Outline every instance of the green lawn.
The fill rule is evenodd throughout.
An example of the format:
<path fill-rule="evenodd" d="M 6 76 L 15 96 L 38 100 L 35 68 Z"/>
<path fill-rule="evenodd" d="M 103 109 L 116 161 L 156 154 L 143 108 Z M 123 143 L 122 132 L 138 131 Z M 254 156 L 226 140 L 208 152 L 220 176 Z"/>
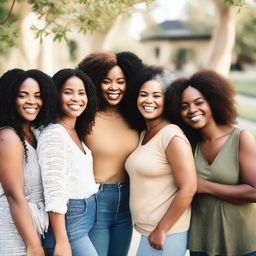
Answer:
<path fill-rule="evenodd" d="M 256 79 L 252 80 L 247 79 L 243 80 L 234 80 L 236 79 L 232 80 L 238 94 L 246 95 L 247 96 L 254 97 L 256 101 Z M 243 118 L 247 119 L 256 123 L 256 104 L 252 104 L 243 100 L 241 101 L 238 100 L 237 104 L 237 108 L 239 116 Z M 256 131 L 254 128 L 250 128 L 252 129 L 249 129 L 253 134 L 256 139 Z"/>
<path fill-rule="evenodd" d="M 256 80 L 250 80 L 248 79 L 244 80 L 240 79 L 242 80 L 232 80 L 233 83 L 237 91 L 237 93 L 242 94 L 253 97 L 256 97 Z"/>
<path fill-rule="evenodd" d="M 237 110 L 240 117 L 251 120 L 252 121 L 256 122 L 256 105 L 252 105 L 249 103 L 244 103 L 246 102 L 240 103 L 238 102 L 237 106 Z"/>

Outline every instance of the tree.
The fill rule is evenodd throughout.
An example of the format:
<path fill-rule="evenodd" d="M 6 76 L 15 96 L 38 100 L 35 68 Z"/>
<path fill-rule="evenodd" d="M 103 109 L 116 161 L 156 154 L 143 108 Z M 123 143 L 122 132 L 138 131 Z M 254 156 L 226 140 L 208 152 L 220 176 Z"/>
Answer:
<path fill-rule="evenodd" d="M 32 29 L 37 37 L 42 41 L 45 36 L 52 35 L 54 41 L 69 40 L 69 34 L 75 31 L 78 33 L 104 32 L 110 28 L 112 24 L 119 15 L 125 13 L 129 13 L 129 8 L 139 2 L 144 2 L 148 4 L 154 0 L 106 0 L 102 1 L 88 0 L 30 0 L 29 3 L 33 12 L 37 14 L 39 19 L 44 21 L 44 25 L 40 27 L 33 25 Z M 13 0 L 10 7 L 10 1 L 4 0 L 0 0 L 0 4 L 4 7 L 0 9 L 1 27 L 0 32 L 0 38 L 6 42 L 6 46 L 13 46 L 15 43 L 15 37 L 17 37 L 18 26 L 15 27 L 15 20 L 11 19 L 11 14 L 16 11 L 15 7 L 23 4 L 27 2 L 26 0 L 17 1 Z M 10 30 L 10 27 L 14 29 L 15 33 Z"/>
<path fill-rule="evenodd" d="M 256 15 L 255 8 L 244 8 L 241 12 L 241 17 L 237 25 L 236 51 L 238 54 L 237 60 L 237 64 L 250 63 L 256 62 L 256 46 L 255 42 L 256 26 Z"/>
<path fill-rule="evenodd" d="M 215 12 L 214 19 L 210 19 L 215 21 L 215 28 L 213 32 L 209 50 L 205 65 L 206 68 L 212 69 L 224 75 L 224 76 L 228 76 L 230 69 L 232 57 L 232 54 L 235 42 L 236 34 L 236 20 L 239 13 L 239 8 L 241 8 L 246 4 L 246 0 L 211 0 L 215 8 Z M 200 2 L 200 8 L 202 3 Z"/>

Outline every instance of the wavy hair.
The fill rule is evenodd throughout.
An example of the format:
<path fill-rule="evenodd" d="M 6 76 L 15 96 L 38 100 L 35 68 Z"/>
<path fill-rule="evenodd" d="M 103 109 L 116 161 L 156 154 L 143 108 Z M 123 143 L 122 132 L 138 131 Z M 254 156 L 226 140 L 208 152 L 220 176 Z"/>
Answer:
<path fill-rule="evenodd" d="M 56 106 L 56 99 L 57 95 L 55 87 L 53 82 L 50 76 L 41 71 L 37 70 L 31 70 L 25 71 L 21 69 L 12 69 L 3 74 L 0 80 L 0 127 L 7 126 L 12 127 L 16 131 L 22 142 L 24 146 L 25 154 L 26 155 L 25 139 L 24 134 L 22 127 L 23 120 L 19 115 L 16 109 L 16 105 L 15 101 L 17 97 L 18 92 L 21 85 L 27 78 L 31 78 L 35 80 L 39 85 L 40 89 L 40 93 L 43 103 L 43 105 L 39 113 L 35 119 L 31 122 L 31 126 L 35 128 L 39 128 L 47 125 L 55 120 L 57 115 Z"/>
<path fill-rule="evenodd" d="M 111 52 L 104 52 L 93 53 L 87 56 L 78 64 L 77 68 L 81 70 L 87 74 L 92 80 L 96 88 L 99 101 L 99 110 L 104 110 L 107 106 L 106 102 L 102 95 L 101 88 L 101 83 L 107 75 L 110 70 L 115 66 L 119 66 L 124 74 L 126 82 L 126 90 L 133 86 L 132 81 L 132 77 L 136 74 L 142 69 L 143 65 L 142 60 L 136 55 L 130 52 L 122 52 L 115 54 Z M 122 100 L 118 106 L 120 113 L 128 123 L 132 129 L 135 127 L 135 121 L 132 117 L 130 109 L 131 106 L 125 92 L 124 96 Z"/>
<path fill-rule="evenodd" d="M 137 107 L 137 100 L 139 93 L 140 89 L 145 82 L 152 80 L 159 82 L 163 89 L 165 91 L 174 79 L 174 74 L 172 73 L 168 70 L 163 68 L 163 67 L 154 66 L 150 66 L 144 65 L 143 69 L 138 73 L 134 76 L 132 81 L 133 85 L 128 91 L 127 94 L 128 100 L 130 101 L 131 107 L 131 111 L 133 114 L 133 118 L 135 121 L 135 129 L 140 132 L 146 128 L 146 124 L 144 119 Z M 164 119 L 166 117 L 165 108 L 164 109 L 163 115 Z"/>
<path fill-rule="evenodd" d="M 88 100 L 87 106 L 85 110 L 76 120 L 75 129 L 81 141 L 82 140 L 83 140 L 86 135 L 90 133 L 94 124 L 95 117 L 97 110 L 97 106 L 98 102 L 97 100 L 96 91 L 93 83 L 89 77 L 83 72 L 81 70 L 71 69 L 63 69 L 59 71 L 53 76 L 53 81 L 54 81 L 56 88 L 58 92 L 59 93 L 62 87 L 67 80 L 72 77 L 77 77 L 82 80 L 83 83 L 85 88 L 86 93 Z M 58 103 L 59 115 L 60 113 L 61 115 L 62 111 L 60 108 L 60 104 L 58 99 Z"/>
<path fill-rule="evenodd" d="M 216 72 L 211 70 L 202 70 L 197 72 L 189 78 L 181 78 L 174 81 L 166 91 L 166 109 L 167 117 L 171 122 L 175 123 L 181 127 L 184 131 L 191 143 L 193 144 L 197 143 L 200 139 L 200 135 L 199 131 L 192 128 L 187 125 L 182 119 L 180 114 L 181 98 L 183 91 L 190 86 L 198 90 L 205 98 L 209 104 L 212 112 L 213 117 L 216 123 L 220 125 L 232 125 L 236 123 L 237 114 L 234 97 L 235 95 L 235 90 L 233 86 L 230 81 L 222 76 Z"/>

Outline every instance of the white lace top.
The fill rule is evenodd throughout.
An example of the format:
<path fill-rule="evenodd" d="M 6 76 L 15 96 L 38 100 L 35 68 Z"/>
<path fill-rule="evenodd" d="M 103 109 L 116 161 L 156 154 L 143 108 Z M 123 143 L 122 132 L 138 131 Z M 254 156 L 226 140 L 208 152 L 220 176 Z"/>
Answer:
<path fill-rule="evenodd" d="M 67 203 L 69 199 L 81 199 L 90 197 L 93 194 L 97 192 L 98 186 L 95 182 L 93 174 L 93 165 L 91 151 L 83 144 L 83 146 L 85 153 L 81 151 L 79 147 L 75 143 L 62 125 L 58 124 L 50 124 L 49 126 L 43 129 L 39 136 L 37 150 L 42 173 L 42 177 L 44 189 L 46 212 L 50 211 L 65 214 L 67 210 Z"/>

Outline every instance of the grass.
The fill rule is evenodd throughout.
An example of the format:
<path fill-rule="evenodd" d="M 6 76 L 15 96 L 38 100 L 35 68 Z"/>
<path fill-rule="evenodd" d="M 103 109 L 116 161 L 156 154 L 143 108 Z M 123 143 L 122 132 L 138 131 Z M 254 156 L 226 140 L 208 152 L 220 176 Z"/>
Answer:
<path fill-rule="evenodd" d="M 247 119 L 249 119 L 251 121 L 256 122 L 256 104 L 254 105 L 250 105 L 252 104 L 244 102 L 240 104 L 238 100 L 237 109 L 238 113 L 240 117 Z"/>
<path fill-rule="evenodd" d="M 237 93 L 243 95 L 255 98 L 255 103 L 256 101 L 256 79 L 234 79 L 232 81 L 236 89 Z M 251 104 L 250 100 L 247 102 L 243 100 L 241 101 L 237 100 L 237 107 L 238 115 L 242 118 L 252 121 L 256 123 L 256 104 Z M 255 138 L 256 138 L 256 131 L 252 126 L 251 129 L 247 129 L 251 131 Z"/>
<path fill-rule="evenodd" d="M 238 80 L 238 79 L 236 80 L 232 80 L 233 83 L 237 91 L 237 93 L 256 98 L 256 80 L 250 79 L 252 80 L 247 79 L 243 80 L 245 79 Z"/>

